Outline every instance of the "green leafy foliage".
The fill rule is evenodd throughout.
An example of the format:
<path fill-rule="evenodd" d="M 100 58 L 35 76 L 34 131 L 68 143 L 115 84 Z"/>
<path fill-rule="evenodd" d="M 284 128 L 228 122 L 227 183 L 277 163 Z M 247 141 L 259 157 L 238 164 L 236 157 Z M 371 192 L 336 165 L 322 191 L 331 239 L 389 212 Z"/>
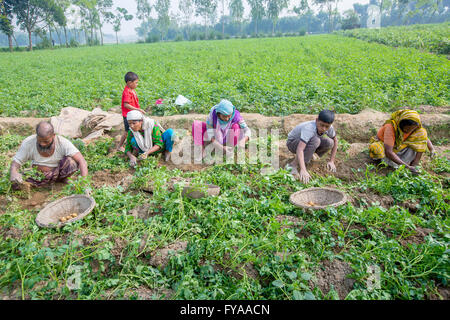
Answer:
<path fill-rule="evenodd" d="M 438 24 L 415 25 L 407 26 L 385 27 L 379 29 L 355 29 L 338 32 L 340 34 L 351 37 L 354 37 L 362 40 L 384 44 L 388 46 L 401 47 L 409 47 L 441 54 L 450 54 L 450 43 L 449 39 L 450 35 L 450 22 L 444 22 L 446 23 Z"/>
<path fill-rule="evenodd" d="M 368 107 L 385 111 L 391 111 L 400 106 L 433 105 L 448 105 L 449 99 L 448 82 L 448 70 L 450 62 L 444 57 L 427 54 L 414 49 L 394 48 L 335 35 L 255 39 L 242 40 L 194 42 L 182 42 L 75 48 L 69 50 L 41 51 L 22 53 L 0 53 L 0 98 L 3 102 L 0 106 L 0 114 L 4 116 L 18 116 L 18 109 L 22 114 L 47 117 L 58 114 L 62 107 L 71 106 L 91 110 L 95 105 L 107 109 L 120 105 L 125 73 L 132 70 L 140 76 L 140 82 L 137 91 L 141 105 L 153 114 L 164 115 L 195 112 L 206 113 L 219 101 L 224 98 L 230 99 L 241 111 L 261 113 L 267 115 L 285 115 L 295 113 L 314 113 L 327 107 L 342 113 L 355 113 Z M 194 103 L 180 107 L 173 103 L 180 93 Z M 155 106 L 155 101 L 160 98 L 164 99 L 164 104 Z"/>

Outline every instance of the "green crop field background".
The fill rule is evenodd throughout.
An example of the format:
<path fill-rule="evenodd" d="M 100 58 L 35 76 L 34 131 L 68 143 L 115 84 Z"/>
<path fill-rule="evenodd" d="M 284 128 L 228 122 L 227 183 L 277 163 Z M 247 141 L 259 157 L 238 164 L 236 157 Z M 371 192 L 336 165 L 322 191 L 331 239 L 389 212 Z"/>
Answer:
<path fill-rule="evenodd" d="M 137 90 L 142 107 L 152 106 L 157 99 L 162 98 L 167 102 L 163 106 L 153 109 L 153 114 L 205 113 L 222 98 L 229 98 L 241 111 L 259 113 L 267 115 L 285 115 L 293 113 L 314 113 L 325 107 L 335 108 L 338 112 L 356 113 L 367 107 L 389 111 L 401 106 L 431 105 L 444 106 L 449 104 L 449 79 L 450 63 L 445 56 L 435 55 L 409 48 L 394 48 L 337 35 L 322 35 L 305 37 L 170 43 L 158 44 L 138 44 L 16 53 L 12 54 L 6 53 L 0 54 L 0 116 L 49 116 L 58 114 L 61 108 L 68 106 L 90 109 L 94 106 L 101 106 L 106 109 L 120 105 L 125 73 L 134 70 L 140 77 L 140 84 Z M 186 96 L 193 104 L 178 108 L 172 103 L 179 94 Z"/>

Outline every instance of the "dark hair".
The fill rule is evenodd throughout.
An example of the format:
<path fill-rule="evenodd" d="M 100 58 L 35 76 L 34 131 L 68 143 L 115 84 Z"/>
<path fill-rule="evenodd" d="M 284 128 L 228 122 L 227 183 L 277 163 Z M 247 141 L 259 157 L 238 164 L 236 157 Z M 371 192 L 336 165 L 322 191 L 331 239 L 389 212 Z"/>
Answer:
<path fill-rule="evenodd" d="M 42 138 L 46 138 L 53 135 L 54 133 L 54 128 L 52 124 L 50 122 L 46 121 L 41 121 L 36 127 L 36 135 Z"/>
<path fill-rule="evenodd" d="M 403 131 L 405 126 L 419 125 L 418 124 L 418 123 L 412 120 L 408 119 L 403 119 L 405 120 L 401 120 L 399 124 L 400 129 Z"/>
<path fill-rule="evenodd" d="M 334 111 L 328 110 L 324 110 L 320 112 L 318 118 L 319 120 L 329 124 L 333 123 L 335 118 L 335 114 Z"/>
<path fill-rule="evenodd" d="M 129 72 L 127 73 L 126 73 L 125 77 L 125 81 L 127 84 L 130 80 L 132 82 L 138 79 L 139 79 L 139 78 L 137 74 L 133 72 Z"/>

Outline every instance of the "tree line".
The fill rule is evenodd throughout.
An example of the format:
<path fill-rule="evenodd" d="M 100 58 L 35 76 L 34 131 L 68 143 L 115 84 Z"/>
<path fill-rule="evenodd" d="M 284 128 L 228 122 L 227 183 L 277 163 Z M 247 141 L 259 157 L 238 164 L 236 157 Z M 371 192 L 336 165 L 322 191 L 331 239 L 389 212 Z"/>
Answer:
<path fill-rule="evenodd" d="M 340 13 L 338 9 L 339 0 L 179 0 L 178 13 L 171 12 L 171 0 L 135 0 L 137 8 L 136 17 L 140 24 L 135 30 L 139 37 L 150 42 L 162 40 L 190 40 L 232 37 L 264 34 L 287 33 L 329 33 L 339 29 L 365 28 L 367 22 L 369 5 L 378 8 L 381 19 L 381 26 L 402 25 L 421 23 L 434 23 L 448 21 L 450 0 L 370 0 L 369 4 L 355 3 L 352 9 Z M 113 0 L 0 0 L 0 31 L 7 36 L 9 48 L 13 51 L 13 40 L 18 44 L 15 36 L 17 28 L 27 34 L 29 51 L 33 49 L 32 35 L 40 37 L 49 47 L 53 46 L 55 32 L 59 43 L 67 46 L 76 45 L 83 40 L 86 45 L 103 45 L 104 37 L 103 28 L 105 24 L 111 24 L 116 35 L 116 43 L 123 22 L 134 18 L 126 9 L 113 6 Z M 244 16 L 244 8 L 245 2 L 250 9 L 249 17 Z M 281 12 L 290 12 L 292 16 L 280 18 Z"/>

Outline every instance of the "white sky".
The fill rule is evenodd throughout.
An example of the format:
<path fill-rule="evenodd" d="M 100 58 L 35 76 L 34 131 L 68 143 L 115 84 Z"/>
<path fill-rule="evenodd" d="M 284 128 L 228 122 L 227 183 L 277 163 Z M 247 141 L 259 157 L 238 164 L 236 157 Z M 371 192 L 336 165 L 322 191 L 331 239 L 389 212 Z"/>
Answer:
<path fill-rule="evenodd" d="M 123 21 L 121 31 L 119 32 L 119 36 L 126 36 L 131 35 L 136 36 L 135 28 L 140 25 L 140 21 L 135 18 L 137 8 L 135 0 L 113 0 L 114 4 L 114 8 L 117 7 L 122 7 L 127 9 L 129 13 L 134 16 L 133 20 L 129 21 Z M 370 0 L 343 0 L 338 4 L 338 8 L 340 12 L 353 8 L 353 3 L 368 4 Z M 178 8 L 179 0 L 171 0 L 171 6 L 170 13 L 174 13 L 178 14 L 179 12 Z M 245 9 L 244 16 L 246 19 L 250 13 L 250 9 L 248 6 L 246 1 L 244 0 L 244 5 Z M 104 29 L 104 33 L 114 34 L 113 29 L 111 25 L 106 25 Z M 291 8 L 294 3 L 299 3 L 299 0 L 291 0 Z M 285 10 L 282 14 L 283 16 L 291 15 Z M 219 5 L 218 12 L 218 16 L 220 16 L 221 9 Z M 157 0 L 150 0 L 151 3 L 155 3 Z M 229 10 L 225 9 L 226 15 Z M 154 9 L 153 11 L 154 15 L 155 13 Z"/>

